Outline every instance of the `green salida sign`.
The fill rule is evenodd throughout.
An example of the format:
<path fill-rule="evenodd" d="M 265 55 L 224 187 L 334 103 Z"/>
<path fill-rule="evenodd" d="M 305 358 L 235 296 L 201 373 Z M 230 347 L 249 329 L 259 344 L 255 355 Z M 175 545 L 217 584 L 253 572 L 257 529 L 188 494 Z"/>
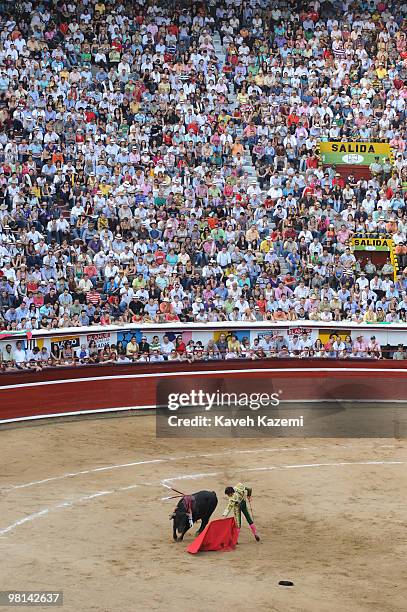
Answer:
<path fill-rule="evenodd" d="M 379 157 L 379 162 L 382 163 L 387 159 L 393 161 L 391 148 L 388 143 L 362 142 L 319 142 L 319 151 L 324 165 L 339 165 L 343 164 L 350 165 L 361 165 L 368 166 L 375 161 L 375 157 Z"/>

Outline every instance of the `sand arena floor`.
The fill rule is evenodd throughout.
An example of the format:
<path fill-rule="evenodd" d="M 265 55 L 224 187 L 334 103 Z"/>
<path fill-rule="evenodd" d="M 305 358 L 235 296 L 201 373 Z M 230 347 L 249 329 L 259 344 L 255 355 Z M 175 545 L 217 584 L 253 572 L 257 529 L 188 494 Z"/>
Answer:
<path fill-rule="evenodd" d="M 181 609 L 202 611 L 333 612 L 394 612 L 407 610 L 407 442 L 394 440 L 291 440 L 156 440 L 154 416 L 51 422 L 0 431 L 1 449 L 0 498 L 0 590 L 64 589 L 64 612 L 177 612 Z M 240 544 L 234 552 L 189 555 L 184 551 L 193 536 L 187 534 L 185 544 L 173 544 L 168 516 L 175 503 L 159 500 L 168 493 L 159 482 L 166 479 L 180 490 L 191 493 L 204 488 L 217 490 L 219 501 L 217 516 L 224 510 L 224 485 L 244 481 L 254 488 L 253 507 L 262 542 L 257 544 L 245 524 L 241 533 Z M 293 589 L 277 586 L 282 578 L 295 582 Z"/>

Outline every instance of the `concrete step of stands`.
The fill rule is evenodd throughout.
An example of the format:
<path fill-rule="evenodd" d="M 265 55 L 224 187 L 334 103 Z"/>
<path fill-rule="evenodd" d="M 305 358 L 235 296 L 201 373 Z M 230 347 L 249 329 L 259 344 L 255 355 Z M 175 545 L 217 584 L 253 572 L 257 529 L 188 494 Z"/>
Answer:
<path fill-rule="evenodd" d="M 219 32 L 215 31 L 213 38 L 213 42 L 216 56 L 220 64 L 221 68 L 224 66 L 226 57 L 223 46 L 222 45 L 220 37 Z"/>
<path fill-rule="evenodd" d="M 281 273 L 285 275 L 288 271 L 288 267 L 284 257 L 283 256 L 279 256 L 278 258 L 280 265 Z"/>

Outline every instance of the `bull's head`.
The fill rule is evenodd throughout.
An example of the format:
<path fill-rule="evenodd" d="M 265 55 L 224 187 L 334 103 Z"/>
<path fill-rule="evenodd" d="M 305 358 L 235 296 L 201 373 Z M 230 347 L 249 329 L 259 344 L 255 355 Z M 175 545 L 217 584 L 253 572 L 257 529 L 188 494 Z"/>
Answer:
<path fill-rule="evenodd" d="M 173 539 L 175 542 L 182 541 L 185 534 L 191 526 L 191 522 L 189 517 L 186 511 L 177 507 L 174 511 L 170 516 L 170 520 L 173 520 Z"/>

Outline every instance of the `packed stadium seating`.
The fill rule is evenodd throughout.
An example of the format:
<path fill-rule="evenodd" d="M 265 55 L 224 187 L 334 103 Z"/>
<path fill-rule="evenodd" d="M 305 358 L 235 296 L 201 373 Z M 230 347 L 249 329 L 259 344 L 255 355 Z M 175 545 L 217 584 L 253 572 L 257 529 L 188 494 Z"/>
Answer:
<path fill-rule="evenodd" d="M 391 2 L 230 0 L 206 2 L 59 1 L 1 2 L 0 8 L 0 327 L 7 333 L 132 323 L 293 322 L 405 323 L 407 314 L 406 177 L 405 127 L 407 42 L 406 19 L 407 5 Z M 343 167 L 324 158 L 321 143 L 340 142 L 386 143 L 392 152 L 388 157 L 374 156 L 365 170 Z M 379 262 L 358 257 L 352 246 L 352 238 L 372 235 L 392 241 L 392 253 Z M 12 356 L 1 343 L 4 368 L 40 358 L 12 345 Z M 334 353 L 338 358 L 354 352 L 357 338 L 352 338 Z M 363 356 L 381 356 L 380 346 L 372 349 L 366 336 Z M 150 352 L 136 350 L 130 359 L 148 359 Z M 186 357 L 186 353 L 174 347 L 176 358 Z M 399 347 L 396 358 L 404 358 L 404 346 Z M 113 346 L 113 359 L 121 353 Z"/>

